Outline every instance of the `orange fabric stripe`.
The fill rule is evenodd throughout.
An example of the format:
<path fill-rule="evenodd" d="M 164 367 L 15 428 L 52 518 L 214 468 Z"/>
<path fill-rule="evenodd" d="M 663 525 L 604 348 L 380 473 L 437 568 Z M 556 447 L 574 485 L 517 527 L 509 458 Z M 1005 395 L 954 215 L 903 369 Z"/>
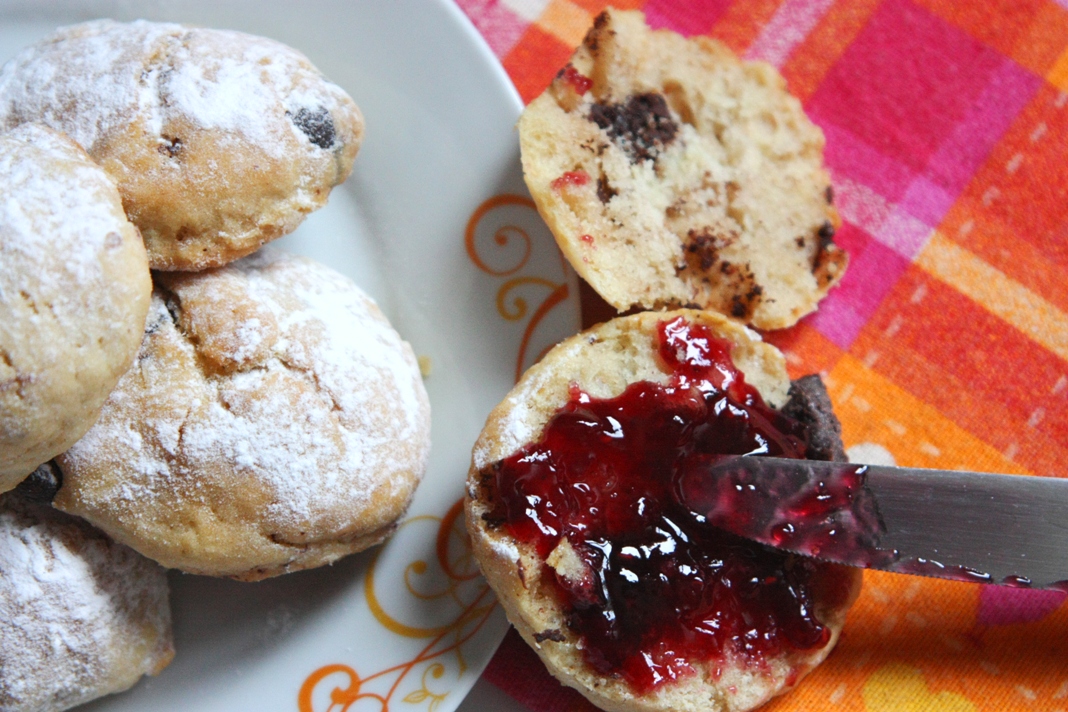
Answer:
<path fill-rule="evenodd" d="M 789 329 L 764 334 L 765 340 L 779 348 L 786 358 L 789 375 L 793 379 L 812 373 L 826 373 L 832 370 L 844 352 L 817 330 L 803 322 Z"/>
<path fill-rule="evenodd" d="M 850 350 L 853 355 L 891 382 L 945 416 L 950 421 L 1012 459 L 1029 472 L 1052 474 L 1062 470 L 1068 454 L 1068 401 L 1066 394 L 1065 363 L 960 293 L 914 266 L 910 268 L 884 301 Z M 1028 372 L 1013 370 L 1013 364 L 1029 363 Z"/>
<path fill-rule="evenodd" d="M 891 451 L 899 465 L 932 468 L 978 470 L 1022 474 L 1025 470 L 1006 458 L 997 450 L 962 428 L 935 408 L 852 356 L 844 356 L 828 375 L 828 387 L 836 412 L 843 426 L 843 440 L 848 447 L 862 443 L 876 443 Z"/>
<path fill-rule="evenodd" d="M 842 55 L 859 33 L 880 4 L 882 0 L 838 0 L 820 21 L 810 34 L 793 52 L 782 68 L 782 73 L 786 79 L 791 92 L 804 102 L 814 93 L 826 74 Z"/>
<path fill-rule="evenodd" d="M 513 81 L 524 103 L 528 103 L 538 96 L 549 84 L 555 75 L 568 61 L 575 49 L 536 25 L 531 25 L 526 30 L 518 43 L 502 60 L 502 65 Z"/>
<path fill-rule="evenodd" d="M 1065 39 L 1068 35 L 1068 12 L 1049 0 L 985 0 L 981 2 L 953 2 L 946 0 L 915 0 L 922 6 L 1039 75 L 1044 74 L 1051 68 L 1065 46 Z"/>
<path fill-rule="evenodd" d="M 733 2 L 713 28 L 711 35 L 723 42 L 739 55 L 744 54 L 776 12 L 786 0 L 752 0 L 748 2 Z"/>

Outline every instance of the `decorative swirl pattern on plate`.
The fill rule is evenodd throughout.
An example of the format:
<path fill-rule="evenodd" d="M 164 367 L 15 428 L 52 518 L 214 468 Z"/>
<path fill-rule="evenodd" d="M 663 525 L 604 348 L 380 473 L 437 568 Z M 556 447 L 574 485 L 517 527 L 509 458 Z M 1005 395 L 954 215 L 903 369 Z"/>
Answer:
<path fill-rule="evenodd" d="M 363 677 L 349 665 L 334 664 L 321 667 L 306 678 L 298 694 L 298 709 L 302 712 L 346 712 L 359 701 L 372 700 L 378 703 L 381 712 L 388 712 L 401 683 L 417 668 L 422 668 L 419 687 L 405 695 L 401 702 L 426 706 L 427 712 L 433 712 L 450 693 L 433 691 L 431 680 L 443 678 L 447 669 L 439 660 L 453 653 L 461 674 L 467 667 L 462 654 L 462 646 L 480 630 L 496 604 L 486 584 L 478 588 L 472 600 L 465 603 L 459 590 L 461 585 L 479 577 L 462 521 L 462 500 L 455 503 L 443 518 L 423 516 L 407 520 L 402 527 L 420 521 L 439 520 L 436 547 L 437 563 L 449 581 L 442 590 L 429 594 L 418 592 L 410 577 L 426 573 L 427 562 L 413 562 L 404 570 L 405 585 L 411 595 L 433 599 L 450 598 L 461 605 L 460 613 L 453 621 L 438 627 L 418 627 L 405 624 L 388 615 L 374 592 L 374 576 L 381 548 L 376 554 L 365 580 L 365 592 L 370 609 L 378 621 L 390 631 L 405 637 L 430 639 L 429 643 L 412 659 Z M 324 695 L 316 696 L 323 690 L 328 690 L 326 707 L 322 706 Z"/>
<path fill-rule="evenodd" d="M 465 232 L 465 245 L 469 258 L 482 271 L 494 276 L 503 277 L 515 274 L 528 264 L 533 251 L 533 241 L 526 229 L 519 225 L 507 223 L 493 230 L 492 244 L 499 250 L 506 250 L 518 241 L 522 246 L 522 256 L 513 264 L 503 267 L 492 267 L 484 253 L 487 241 L 477 241 L 479 224 L 492 212 L 505 206 L 516 206 L 532 210 L 535 218 L 540 220 L 534 202 L 528 197 L 511 194 L 501 194 L 484 201 L 474 212 L 468 222 Z M 523 276 L 507 280 L 499 287 L 496 300 L 497 312 L 507 321 L 519 321 L 527 317 L 529 310 L 527 299 L 516 292 L 521 288 L 533 286 L 547 290 L 547 294 L 533 312 L 523 334 L 516 363 L 515 378 L 517 382 L 527 363 L 527 354 L 532 337 L 538 326 L 549 312 L 556 306 L 567 299 L 569 291 L 566 281 L 557 283 L 543 277 Z M 566 274 L 566 263 L 560 255 L 562 268 Z"/>

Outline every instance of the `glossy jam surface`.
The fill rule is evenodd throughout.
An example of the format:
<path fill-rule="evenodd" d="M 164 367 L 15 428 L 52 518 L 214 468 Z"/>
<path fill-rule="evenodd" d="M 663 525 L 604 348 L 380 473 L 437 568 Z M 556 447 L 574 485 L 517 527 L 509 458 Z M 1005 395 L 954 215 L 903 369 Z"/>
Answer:
<path fill-rule="evenodd" d="M 689 458 L 677 476 L 677 491 L 682 501 L 711 524 L 774 546 L 809 556 L 845 562 L 858 566 L 884 568 L 897 561 L 897 552 L 880 549 L 880 538 L 884 530 L 873 494 L 864 486 L 866 467 L 837 462 L 829 469 L 777 467 L 773 461 L 744 458 L 716 459 L 708 456 Z M 762 464 L 760 472 L 750 469 Z"/>
<path fill-rule="evenodd" d="M 719 454 L 765 454 L 783 457 L 804 457 L 799 424 L 767 407 L 730 361 L 730 344 L 703 327 L 678 319 L 659 324 L 659 353 L 672 375 L 666 386 L 638 381 L 615 399 L 595 399 L 576 388 L 546 428 L 543 439 L 490 468 L 493 510 L 485 517 L 490 524 L 507 527 L 513 536 L 536 547 L 554 566 L 545 572 L 554 582 L 569 616 L 568 625 L 582 637 L 585 660 L 602 674 L 623 677 L 639 694 L 694 671 L 690 661 L 709 661 L 711 670 L 728 656 L 757 668 L 768 658 L 790 650 L 806 650 L 825 646 L 830 632 L 813 616 L 815 564 L 806 559 L 776 553 L 710 526 L 678 501 L 676 476 L 688 458 Z"/>

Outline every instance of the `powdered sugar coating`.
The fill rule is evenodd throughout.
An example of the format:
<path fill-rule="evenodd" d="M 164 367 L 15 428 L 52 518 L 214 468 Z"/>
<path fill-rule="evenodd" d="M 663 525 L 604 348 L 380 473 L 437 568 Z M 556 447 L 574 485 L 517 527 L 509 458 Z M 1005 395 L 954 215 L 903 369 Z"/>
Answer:
<path fill-rule="evenodd" d="M 199 28 L 140 20 L 130 23 L 98 20 L 59 29 L 46 39 L 21 51 L 0 70 L 0 114 L 7 129 L 27 121 L 38 121 L 62 130 L 91 153 L 114 132 L 138 120 L 156 137 L 171 123 L 184 119 L 201 128 L 226 131 L 279 156 L 287 147 L 285 132 L 303 139 L 293 122 L 279 123 L 270 120 L 281 109 L 294 112 L 302 107 L 334 109 L 348 100 L 343 90 L 330 82 L 308 82 L 309 66 L 307 59 L 295 50 L 272 40 L 233 31 Z"/>
<path fill-rule="evenodd" d="M 151 288 L 146 252 L 135 227 L 126 219 L 117 190 L 109 178 L 72 140 L 40 125 L 27 124 L 0 136 L 0 491 L 8 490 L 41 463 L 67 448 L 90 427 L 106 397 L 135 355 L 144 323 Z"/>
<path fill-rule="evenodd" d="M 302 567 L 301 559 L 321 545 L 370 537 L 359 549 L 381 539 L 405 509 L 425 468 L 429 447 L 429 407 L 414 355 L 370 299 L 344 277 L 312 261 L 269 249 L 224 268 L 206 273 L 163 277 L 164 290 L 156 293 L 139 362 L 117 388 L 97 425 L 60 460 L 66 476 L 56 506 L 83 514 L 119 538 L 166 565 L 204 573 L 243 576 L 254 568 L 259 576 Z"/>
<path fill-rule="evenodd" d="M 53 35 L 21 51 L 0 70 L 0 126 L 12 127 L 28 121 L 38 121 L 71 135 L 118 183 L 128 213 L 144 234 L 154 269 L 199 269 L 226 263 L 295 228 L 304 215 L 325 203 L 330 188 L 347 177 L 362 138 L 363 120 L 353 101 L 336 85 L 325 80 L 301 53 L 272 40 L 237 32 L 142 21 L 128 23 L 100 20 L 58 29 Z"/>
<path fill-rule="evenodd" d="M 129 687 L 144 674 L 157 674 L 173 657 L 167 580 L 161 568 L 126 547 L 115 544 L 83 522 L 41 505 L 28 503 L 12 493 L 0 499 L 0 709 L 39 712 L 65 709 Z"/>

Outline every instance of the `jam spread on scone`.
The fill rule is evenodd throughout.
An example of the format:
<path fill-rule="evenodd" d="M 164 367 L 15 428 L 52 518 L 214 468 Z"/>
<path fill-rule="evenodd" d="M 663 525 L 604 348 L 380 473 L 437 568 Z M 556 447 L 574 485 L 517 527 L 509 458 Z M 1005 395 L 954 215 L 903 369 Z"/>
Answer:
<path fill-rule="evenodd" d="M 718 454 L 744 454 L 799 458 L 806 457 L 805 425 L 768 406 L 730 360 L 731 343 L 715 336 L 707 327 L 678 318 L 658 324 L 659 355 L 672 374 L 666 385 L 636 381 L 617 397 L 598 400 L 573 386 L 569 400 L 547 425 L 541 439 L 488 469 L 482 480 L 494 508 L 484 516 L 489 525 L 505 527 L 518 540 L 533 546 L 546 562 L 573 631 L 582 637 L 584 660 L 601 674 L 623 678 L 638 693 L 650 692 L 664 682 L 694 673 L 693 661 L 741 661 L 757 669 L 768 659 L 793 650 L 811 650 L 827 645 L 831 632 L 815 615 L 814 561 L 772 551 L 709 526 L 678 501 L 676 474 L 689 458 Z"/>

